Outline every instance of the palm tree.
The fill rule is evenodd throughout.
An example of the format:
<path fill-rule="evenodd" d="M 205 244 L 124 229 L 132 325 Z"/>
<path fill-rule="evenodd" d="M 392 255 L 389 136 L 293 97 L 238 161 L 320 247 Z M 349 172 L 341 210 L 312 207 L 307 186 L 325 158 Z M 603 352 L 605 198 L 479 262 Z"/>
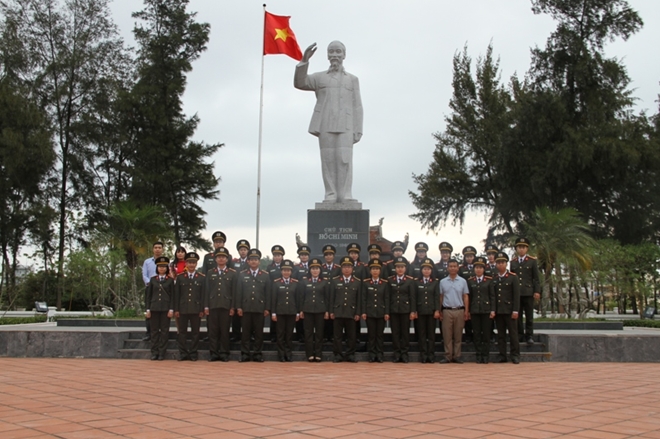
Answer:
<path fill-rule="evenodd" d="M 592 250 L 595 245 L 595 241 L 590 234 L 590 227 L 579 215 L 577 211 L 571 208 L 566 208 L 555 212 L 545 207 L 540 207 L 535 210 L 529 220 L 522 224 L 521 230 L 531 241 L 537 256 L 540 270 L 544 273 L 543 288 L 543 301 L 546 305 L 542 309 L 545 315 L 548 299 L 553 300 L 552 293 L 554 285 L 556 290 L 561 312 L 570 315 L 570 309 L 566 295 L 562 288 L 563 282 L 562 267 L 584 271 L 590 269 L 592 260 Z"/>
<path fill-rule="evenodd" d="M 109 209 L 107 225 L 103 230 L 112 246 L 124 252 L 126 264 L 131 274 L 132 294 L 128 301 L 131 307 L 138 309 L 142 302 L 138 293 L 136 271 L 140 261 L 148 254 L 154 241 L 165 240 L 171 237 L 171 231 L 162 209 L 156 206 L 150 206 L 138 207 L 130 201 L 119 201 Z"/>

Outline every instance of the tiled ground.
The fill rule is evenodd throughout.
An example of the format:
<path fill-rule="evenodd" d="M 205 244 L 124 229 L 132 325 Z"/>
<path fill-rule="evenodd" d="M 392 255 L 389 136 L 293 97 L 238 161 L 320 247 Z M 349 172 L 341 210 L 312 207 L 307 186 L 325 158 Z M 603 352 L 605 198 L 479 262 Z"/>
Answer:
<path fill-rule="evenodd" d="M 656 364 L 555 363 L 492 364 L 488 365 L 280 363 L 255 364 L 126 360 L 0 358 L 0 439 L 49 437 L 88 439 L 114 437 L 145 438 L 252 438 L 256 437 L 363 438 L 540 438 L 563 437 L 604 439 L 629 437 L 660 438 L 660 366 Z"/>

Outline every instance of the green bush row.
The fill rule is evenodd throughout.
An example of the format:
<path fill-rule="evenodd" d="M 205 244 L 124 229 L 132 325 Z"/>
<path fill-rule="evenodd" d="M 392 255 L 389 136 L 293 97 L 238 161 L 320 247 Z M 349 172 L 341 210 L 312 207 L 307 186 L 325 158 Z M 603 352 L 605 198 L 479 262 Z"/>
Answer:
<path fill-rule="evenodd" d="M 47 319 L 46 315 L 42 315 L 34 317 L 6 317 L 0 318 L 0 325 L 7 325 L 24 324 L 41 323 L 46 321 Z"/>
<path fill-rule="evenodd" d="M 633 320 L 624 320 L 623 323 L 624 326 L 635 327 L 641 327 L 660 328 L 660 320 L 640 319 L 635 319 Z"/>

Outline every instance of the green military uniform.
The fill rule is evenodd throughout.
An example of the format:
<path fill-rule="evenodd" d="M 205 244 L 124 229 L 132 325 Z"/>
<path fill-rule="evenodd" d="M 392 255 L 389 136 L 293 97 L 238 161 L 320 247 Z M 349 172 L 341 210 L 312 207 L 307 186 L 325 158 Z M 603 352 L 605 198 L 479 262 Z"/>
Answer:
<path fill-rule="evenodd" d="M 201 267 L 198 268 L 200 272 L 205 275 L 207 271 L 214 269 L 217 265 L 215 261 L 215 250 L 206 254 L 203 259 Z M 216 249 L 225 245 L 226 239 L 226 235 L 221 231 L 215 231 L 212 236 L 212 240 Z"/>
<path fill-rule="evenodd" d="M 207 326 L 210 348 L 210 361 L 228 361 L 230 353 L 230 332 L 231 320 L 230 311 L 234 309 L 235 296 L 238 273 L 232 268 L 225 266 L 222 270 L 217 266 L 213 269 L 206 272 L 205 280 L 204 309 L 208 311 Z M 225 255 L 229 260 L 229 254 L 224 246 L 215 250 L 215 255 Z"/>
<path fill-rule="evenodd" d="M 438 280 L 442 280 L 449 275 L 448 270 L 448 262 L 451 257 L 451 252 L 453 252 L 453 247 L 450 243 L 446 242 L 441 242 L 439 245 L 439 249 L 442 255 L 446 255 L 446 259 L 441 258 L 441 259 L 435 266 L 435 270 L 436 276 Z"/>
<path fill-rule="evenodd" d="M 477 359 L 477 363 L 488 363 L 490 348 L 490 338 L 492 323 L 490 316 L 491 312 L 495 312 L 495 299 L 494 286 L 492 281 L 492 277 L 483 275 L 480 278 L 475 275 L 468 280 L 468 286 L 470 294 L 470 313 L 473 326 L 473 337 Z M 477 258 L 474 264 L 483 266 L 485 272 L 485 266 L 486 262 L 484 258 Z"/>
<path fill-rule="evenodd" d="M 540 276 L 536 258 L 526 255 L 521 258 L 517 256 L 513 257 L 510 263 L 510 271 L 518 276 L 520 284 L 520 301 L 519 316 L 517 324 L 518 328 L 518 334 L 520 338 L 525 338 L 529 344 L 533 344 L 533 324 L 534 302 L 534 293 L 540 293 Z M 529 247 L 529 241 L 525 238 L 519 238 L 516 243 L 516 247 L 523 245 Z M 523 313 L 525 318 L 525 323 L 523 329 Z"/>
<path fill-rule="evenodd" d="M 410 329 L 411 313 L 417 312 L 415 285 L 414 279 L 410 275 L 397 276 L 395 269 L 396 265 L 403 265 L 407 267 L 407 261 L 404 257 L 393 258 L 393 275 L 389 277 L 390 289 L 390 323 L 392 336 L 393 352 L 393 362 L 409 362 Z"/>
<path fill-rule="evenodd" d="M 517 364 L 520 358 L 520 352 L 516 321 L 512 317 L 514 311 L 517 315 L 520 304 L 520 288 L 519 281 L 516 275 L 507 270 L 503 275 L 497 274 L 493 279 L 493 284 L 495 296 L 495 319 L 498 335 L 498 345 L 500 358 L 500 362 L 507 362 L 506 349 L 506 332 L 509 331 L 510 353 L 512 361 Z M 500 252 L 497 256 L 497 261 L 508 261 L 508 256 L 504 253 Z"/>
<path fill-rule="evenodd" d="M 269 264 L 266 268 L 266 270 L 269 274 L 271 281 L 273 281 L 282 277 L 281 272 L 281 260 L 279 264 L 275 263 L 275 255 L 277 254 L 283 256 L 285 255 L 285 251 L 283 247 L 279 245 L 274 245 L 271 249 L 271 253 L 273 256 L 273 262 Z M 278 322 L 270 319 L 269 326 L 269 331 L 271 342 L 277 343 L 277 330 Z"/>
<path fill-rule="evenodd" d="M 334 256 L 336 253 L 336 248 L 332 245 L 327 245 L 322 248 L 324 260 L 321 266 L 321 277 L 330 283 L 333 278 L 341 274 L 341 267 L 337 264 L 334 263 Z M 326 319 L 324 325 L 324 338 L 328 341 L 332 341 L 334 329 L 332 319 Z M 325 256 L 332 254 L 332 263 L 328 263 L 328 258 Z"/>
<path fill-rule="evenodd" d="M 334 362 L 348 361 L 353 362 L 357 362 L 355 355 L 357 338 L 356 335 L 356 324 L 358 323 L 354 318 L 360 316 L 361 293 L 362 285 L 361 279 L 357 278 L 353 275 L 348 278 L 344 278 L 343 274 L 332 280 L 331 287 L 329 308 L 334 321 L 334 342 L 333 344 Z M 347 350 L 342 354 L 342 337 L 345 332 L 347 339 Z M 353 261 L 348 257 L 343 257 L 340 265 L 353 265 Z"/>
<path fill-rule="evenodd" d="M 168 275 L 161 276 L 157 274 L 150 279 L 146 287 L 145 294 L 146 308 L 150 315 L 151 360 L 164 360 L 166 352 L 169 336 L 170 322 L 169 312 L 174 310 L 174 280 Z M 166 257 L 159 257 L 154 260 L 158 268 L 159 265 L 169 266 L 169 259 Z"/>
<path fill-rule="evenodd" d="M 384 359 L 384 340 L 385 316 L 389 319 L 390 309 L 390 287 L 389 282 L 385 279 L 380 278 L 376 279 L 371 276 L 363 282 L 363 289 L 361 297 L 361 307 L 363 319 L 366 316 L 367 330 L 367 347 L 369 362 L 378 362 L 382 363 Z M 368 263 L 369 271 L 374 267 L 382 268 L 382 262 L 377 259 L 371 259 Z"/>
<path fill-rule="evenodd" d="M 476 256 L 476 249 L 472 246 L 465 246 L 462 252 L 464 260 L 464 263 L 459 266 L 458 275 L 467 281 L 474 275 L 473 267 L 473 263 L 467 263 L 465 260 L 467 256 L 472 255 L 473 257 Z M 468 343 L 472 341 L 473 335 L 472 320 L 466 320 L 464 326 L 464 335 L 465 333 L 464 341 Z"/>
<path fill-rule="evenodd" d="M 435 278 L 424 279 L 422 275 L 422 279 L 415 279 L 415 299 L 417 310 L 417 328 L 418 342 L 420 353 L 420 361 L 423 363 L 431 363 L 435 362 L 435 349 L 436 329 L 437 323 L 435 315 L 439 310 L 439 280 Z M 421 262 L 420 268 L 424 266 L 433 267 L 433 262 L 427 258 Z"/>
<path fill-rule="evenodd" d="M 321 262 L 317 259 L 313 259 L 309 262 L 310 266 L 310 275 L 300 281 L 301 294 L 300 299 L 300 309 L 305 328 L 305 350 L 308 361 L 315 361 L 320 362 L 322 358 L 322 348 L 324 327 L 327 321 L 333 322 L 329 318 L 329 300 L 330 280 L 321 274 L 319 278 L 314 278 L 311 274 L 311 269 L 315 267 L 321 268 Z"/>
<path fill-rule="evenodd" d="M 271 309 L 272 313 L 272 317 L 277 319 L 277 347 L 278 357 L 280 361 L 292 361 L 293 356 L 292 352 L 293 348 L 293 334 L 294 328 L 299 312 L 300 307 L 299 303 L 300 289 L 300 284 L 297 279 L 291 277 L 287 278 L 282 277 L 272 281 L 272 291 L 271 295 L 272 301 Z M 281 265 L 282 270 L 287 268 L 290 270 L 289 277 L 293 272 L 293 263 L 289 260 L 284 260 Z"/>
<path fill-rule="evenodd" d="M 415 244 L 416 257 L 414 257 L 413 262 L 410 263 L 408 267 L 408 275 L 412 276 L 414 279 L 418 279 L 422 276 L 421 273 L 421 268 L 423 261 L 427 259 L 426 254 L 429 248 L 427 244 L 423 242 L 419 242 Z M 435 280 L 437 277 L 435 266 L 432 267 L 432 276 Z M 423 252 L 425 255 L 421 258 L 417 256 L 417 252 Z"/>
<path fill-rule="evenodd" d="M 265 271 L 258 269 L 253 271 L 249 268 L 240 273 L 238 278 L 236 308 L 242 310 L 241 362 L 251 361 L 263 362 L 262 350 L 263 346 L 263 340 L 264 318 L 266 311 L 270 312 L 271 302 L 271 283 L 269 274 Z M 261 252 L 257 249 L 249 249 L 248 259 L 252 257 L 261 258 Z M 254 333 L 254 352 L 250 351 L 250 338 Z"/>
<path fill-rule="evenodd" d="M 204 306 L 204 297 L 205 277 L 202 273 L 186 271 L 177 276 L 175 288 L 175 297 L 174 310 L 178 315 L 178 326 L 177 343 L 179 351 L 179 360 L 187 360 L 196 361 L 198 357 L 198 349 L 200 337 L 201 316 Z M 198 261 L 199 257 L 197 253 L 189 252 L 186 256 L 187 261 Z M 187 344 L 188 323 L 191 328 L 192 342 L 189 348 Z"/>

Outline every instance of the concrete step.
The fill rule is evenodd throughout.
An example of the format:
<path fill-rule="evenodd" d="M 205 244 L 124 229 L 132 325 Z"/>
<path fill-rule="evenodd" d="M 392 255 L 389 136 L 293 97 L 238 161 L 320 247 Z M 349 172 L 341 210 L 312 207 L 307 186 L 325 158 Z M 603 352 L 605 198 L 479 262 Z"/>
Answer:
<path fill-rule="evenodd" d="M 118 358 L 123 359 L 142 359 L 146 360 L 150 359 L 151 354 L 149 349 L 120 349 Z M 521 362 L 539 362 L 550 361 L 552 354 L 548 352 L 521 352 Z M 263 350 L 262 355 L 265 361 L 278 361 L 277 351 Z M 467 363 L 473 363 L 477 360 L 474 352 L 462 352 L 462 359 Z M 176 360 L 179 352 L 175 349 L 168 349 L 166 355 L 166 360 Z M 304 352 L 293 351 L 293 361 L 307 361 Z M 368 354 L 365 352 L 356 352 L 356 359 L 360 362 L 368 362 Z M 199 361 L 207 361 L 210 353 L 206 350 L 199 350 L 198 355 Z M 322 357 L 324 362 L 331 362 L 333 358 L 332 352 L 324 350 Z M 232 350 L 230 356 L 230 361 L 238 361 L 240 357 L 240 350 Z M 419 352 L 410 352 L 409 359 L 411 363 L 419 362 Z M 490 362 L 497 362 L 499 358 L 498 352 L 490 352 Z M 385 363 L 393 361 L 391 352 L 385 352 L 384 359 Z M 436 352 L 436 363 L 443 357 L 442 352 Z"/>

